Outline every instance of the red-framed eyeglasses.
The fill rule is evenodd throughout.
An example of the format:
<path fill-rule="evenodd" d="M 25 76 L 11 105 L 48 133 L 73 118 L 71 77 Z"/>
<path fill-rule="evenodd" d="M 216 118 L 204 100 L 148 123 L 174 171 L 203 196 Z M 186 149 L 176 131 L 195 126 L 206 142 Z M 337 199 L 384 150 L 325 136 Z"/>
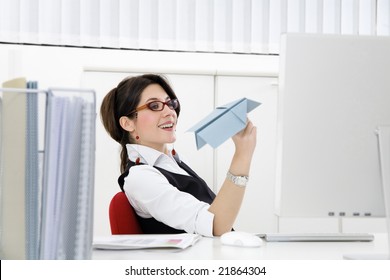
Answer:
<path fill-rule="evenodd" d="M 145 109 L 149 109 L 152 111 L 161 111 L 164 109 L 165 105 L 168 106 L 169 109 L 173 110 L 177 109 L 180 105 L 178 99 L 172 99 L 165 102 L 157 100 L 156 101 L 152 101 L 141 106 L 135 109 L 135 110 L 128 114 L 128 116 L 129 116 L 134 113 Z"/>

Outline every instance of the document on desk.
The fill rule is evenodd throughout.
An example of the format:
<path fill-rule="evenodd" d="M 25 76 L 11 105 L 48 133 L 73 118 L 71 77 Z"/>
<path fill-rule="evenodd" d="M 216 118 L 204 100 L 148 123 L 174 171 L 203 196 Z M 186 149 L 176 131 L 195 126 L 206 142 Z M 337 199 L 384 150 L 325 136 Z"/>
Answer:
<path fill-rule="evenodd" d="M 93 245 L 93 249 L 120 250 L 149 249 L 168 248 L 184 249 L 193 245 L 202 237 L 198 234 L 192 234 L 184 233 L 182 234 L 164 234 L 158 235 L 142 234 L 120 235 L 115 235 L 103 237 L 98 237 L 94 238 Z"/>

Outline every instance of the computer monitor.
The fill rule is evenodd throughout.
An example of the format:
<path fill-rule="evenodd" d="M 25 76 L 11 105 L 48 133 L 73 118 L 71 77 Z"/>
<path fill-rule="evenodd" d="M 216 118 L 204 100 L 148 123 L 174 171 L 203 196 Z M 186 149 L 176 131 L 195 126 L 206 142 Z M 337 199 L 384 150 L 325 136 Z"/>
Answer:
<path fill-rule="evenodd" d="M 277 214 L 282 217 L 325 217 L 334 216 L 385 217 L 384 197 L 381 177 L 377 126 L 390 126 L 390 38 L 374 36 L 288 34 L 284 34 L 281 41 L 280 64 L 277 159 L 276 185 L 277 195 Z"/>

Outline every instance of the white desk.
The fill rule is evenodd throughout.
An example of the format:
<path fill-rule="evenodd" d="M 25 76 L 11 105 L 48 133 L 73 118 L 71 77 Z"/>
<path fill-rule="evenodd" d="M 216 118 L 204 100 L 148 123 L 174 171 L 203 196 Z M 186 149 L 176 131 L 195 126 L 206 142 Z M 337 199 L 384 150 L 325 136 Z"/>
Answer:
<path fill-rule="evenodd" d="M 125 250 L 121 251 L 109 250 L 93 250 L 92 259 L 99 260 L 168 260 L 237 260 L 241 259 L 252 260 L 295 260 L 334 260 L 343 259 L 345 255 L 382 255 L 389 254 L 388 247 L 387 234 L 375 234 L 375 239 L 371 242 L 264 242 L 263 247 L 251 248 L 237 247 L 222 245 L 219 238 L 208 238 L 204 237 L 193 246 L 184 250 L 170 249 Z"/>

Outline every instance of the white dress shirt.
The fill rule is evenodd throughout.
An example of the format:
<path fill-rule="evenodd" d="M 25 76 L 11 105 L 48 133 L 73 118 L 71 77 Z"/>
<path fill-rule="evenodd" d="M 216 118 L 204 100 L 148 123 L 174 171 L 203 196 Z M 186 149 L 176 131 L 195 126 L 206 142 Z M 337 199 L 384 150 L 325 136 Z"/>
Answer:
<path fill-rule="evenodd" d="M 214 215 L 208 211 L 210 205 L 197 199 L 190 194 L 178 190 L 175 186 L 171 185 L 165 176 L 157 169 L 152 166 L 155 166 L 174 173 L 190 176 L 186 171 L 181 168 L 171 154 L 167 155 L 151 148 L 145 146 L 133 144 L 126 145 L 130 161 L 135 162 L 139 156 L 141 164 L 131 167 L 128 175 L 125 179 L 124 186 L 124 190 L 131 204 L 138 215 L 144 218 L 153 218 L 167 225 L 176 229 L 181 229 L 189 233 L 197 233 L 206 236 L 213 236 L 213 223 Z M 179 159 L 177 154 L 174 156 Z"/>

